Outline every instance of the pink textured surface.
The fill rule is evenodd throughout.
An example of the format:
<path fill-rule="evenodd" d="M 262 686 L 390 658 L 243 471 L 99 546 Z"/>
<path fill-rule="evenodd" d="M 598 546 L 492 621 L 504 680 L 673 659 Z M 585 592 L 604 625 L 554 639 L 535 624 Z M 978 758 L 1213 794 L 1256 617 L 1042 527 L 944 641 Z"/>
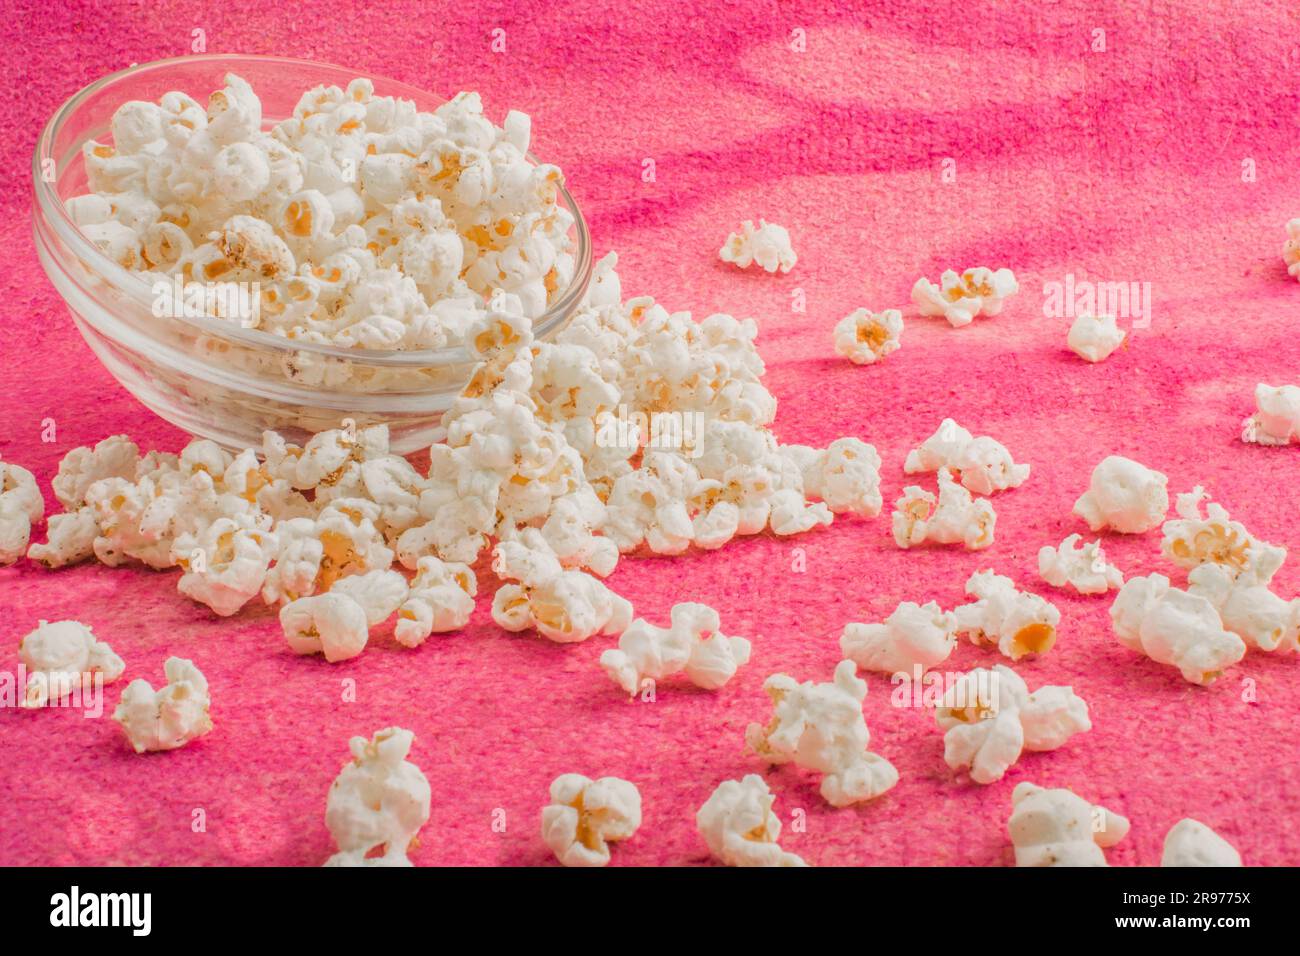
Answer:
<path fill-rule="evenodd" d="M 283 53 L 343 63 L 448 93 L 476 87 L 497 119 L 510 107 L 533 114 L 537 153 L 561 164 L 592 225 L 598 252 L 617 248 L 626 292 L 653 294 L 670 307 L 757 317 L 782 441 L 818 444 L 856 434 L 879 448 L 887 504 L 903 487 L 902 457 L 946 416 L 1001 440 L 1034 471 L 1023 488 L 997 497 L 997 542 L 986 553 L 896 550 L 886 520 L 847 519 L 800 539 L 749 538 L 710 555 L 624 560 L 610 583 L 656 623 L 682 598 L 714 603 L 728 632 L 754 638 L 754 660 L 718 694 L 666 683 L 655 704 L 628 703 L 595 665 L 608 638 L 568 647 L 496 630 L 483 598 L 470 628 L 408 652 L 377 635 L 363 657 L 339 666 L 291 655 L 266 608 L 223 621 L 175 594 L 175 574 L 84 566 L 52 574 L 25 563 L 0 571 L 0 670 L 16 667 L 16 643 L 40 618 L 85 620 L 128 661 L 128 677 L 158 681 L 167 655 L 191 656 L 211 679 L 215 732 L 175 754 L 134 756 L 111 720 L 0 709 L 0 864 L 319 864 L 332 850 L 323 819 L 325 789 L 346 758 L 347 737 L 397 723 L 417 733 L 414 758 L 433 784 L 433 813 L 414 858 L 418 864 L 548 863 L 537 825 L 549 781 L 560 772 L 624 776 L 642 788 L 644 826 L 614 853 L 617 864 L 687 864 L 706 859 L 693 814 L 719 781 L 762 769 L 743 749 L 743 727 L 770 712 L 760 684 L 770 672 L 828 680 L 846 620 L 878 620 L 903 598 L 958 604 L 969 573 L 989 566 L 1054 599 L 1064 615 L 1058 648 L 1019 669 L 1030 684 L 1069 683 L 1090 703 L 1095 728 L 1056 753 L 1027 756 L 999 783 L 983 788 L 959 780 L 943 765 L 941 737 L 927 711 L 891 707 L 888 680 L 872 675 L 865 710 L 875 749 L 898 765 L 902 782 L 877 802 L 837 812 L 819 800 L 815 777 L 787 767 L 769 772 L 788 848 L 816 864 L 1007 864 L 1010 791 L 1021 780 L 1068 787 L 1131 818 L 1132 834 L 1108 855 L 1115 865 L 1155 865 L 1167 827 L 1187 815 L 1213 826 L 1253 864 L 1300 864 L 1300 775 L 1296 739 L 1300 661 L 1253 654 L 1208 690 L 1120 647 L 1110 634 L 1106 600 L 1051 593 L 1034 575 L 1036 549 L 1083 528 L 1069 510 L 1098 459 L 1120 452 L 1168 473 L 1174 492 L 1201 483 L 1262 538 L 1298 546 L 1300 450 L 1247 447 L 1236 439 L 1255 384 L 1300 379 L 1300 290 L 1279 261 L 1283 222 L 1300 213 L 1296 14 L 1293 4 L 1113 4 L 904 0 L 868 12 L 824 1 L 668 9 L 650 1 L 548 3 L 529 13 L 506 1 L 303 11 L 263 4 L 5 3 L 0 18 L 9 106 L 0 116 L 4 328 L 0 456 L 33 468 L 44 487 L 68 449 L 125 430 L 144 446 L 178 450 L 185 437 L 146 412 L 93 361 L 44 277 L 29 242 L 29 154 L 44 118 L 81 85 L 129 63 L 187 53 L 193 27 L 205 29 L 209 52 Z M 958 331 L 909 311 L 903 348 L 880 367 L 858 368 L 832 355 L 829 328 L 853 307 L 902 307 L 915 277 L 978 264 L 1014 267 L 1023 290 L 1002 316 Z M 1154 320 L 1106 363 L 1090 367 L 1064 350 L 1065 319 L 1044 317 L 1042 286 L 1066 277 L 1153 283 Z M 788 225 L 800 258 L 789 277 L 739 272 L 716 261 L 717 246 L 739 219 L 760 216 Z M 1174 571 L 1158 556 L 1158 534 L 1105 540 L 1125 574 Z M 949 668 L 995 664 L 994 652 L 961 645 Z M 1292 558 L 1275 580 L 1284 596 L 1300 591 L 1300 561 Z M 493 27 L 506 29 L 506 53 L 489 52 Z M 57 420 L 57 442 L 41 443 L 42 419 Z M 655 159 L 657 182 L 641 182 L 642 159 Z M 944 157 L 956 160 L 957 183 L 940 178 Z M 790 311 L 794 288 L 807 294 L 807 313 Z M 807 811 L 806 832 L 788 826 L 795 807 Z M 806 31 L 806 52 L 789 49 L 793 29 Z M 806 550 L 807 572 L 792 571 L 794 548 Z M 207 832 L 191 832 L 194 809 L 204 809 Z M 343 702 L 343 680 L 356 680 L 356 702 Z M 106 689 L 110 710 L 125 682 Z"/>

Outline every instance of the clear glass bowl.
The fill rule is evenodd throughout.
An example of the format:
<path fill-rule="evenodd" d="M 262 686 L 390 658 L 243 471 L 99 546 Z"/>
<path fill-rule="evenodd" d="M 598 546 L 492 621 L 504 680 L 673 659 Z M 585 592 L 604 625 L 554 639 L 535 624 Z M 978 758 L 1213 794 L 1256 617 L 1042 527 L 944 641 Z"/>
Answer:
<path fill-rule="evenodd" d="M 33 234 L 39 259 L 89 346 L 112 375 L 150 410 L 186 431 L 236 450 L 260 444 L 262 430 L 273 429 L 295 442 L 351 419 L 359 425 L 387 422 L 394 451 L 407 454 L 442 438 L 440 418 L 472 373 L 471 355 L 463 348 L 416 351 L 379 351 L 311 345 L 210 318 L 154 317 L 151 285 L 105 256 L 79 230 L 66 211 L 62 200 L 88 191 L 81 146 L 88 140 L 108 141 L 110 119 L 120 104 L 133 99 L 153 101 L 169 90 L 182 90 L 204 103 L 209 92 L 220 88 L 228 71 L 246 78 L 262 100 L 266 127 L 290 116 L 303 91 L 321 84 L 345 85 L 359 74 L 348 68 L 289 58 L 235 55 L 200 55 L 147 63 L 107 76 L 77 93 L 54 114 L 41 133 L 33 158 Z M 573 216 L 573 280 L 555 293 L 548 311 L 533 323 L 535 336 L 548 340 L 561 329 L 585 295 L 592 269 L 590 238 L 585 221 L 568 190 L 559 189 L 559 200 Z M 376 95 L 395 95 L 412 100 L 423 110 L 434 110 L 443 99 L 390 79 L 371 75 Z"/>

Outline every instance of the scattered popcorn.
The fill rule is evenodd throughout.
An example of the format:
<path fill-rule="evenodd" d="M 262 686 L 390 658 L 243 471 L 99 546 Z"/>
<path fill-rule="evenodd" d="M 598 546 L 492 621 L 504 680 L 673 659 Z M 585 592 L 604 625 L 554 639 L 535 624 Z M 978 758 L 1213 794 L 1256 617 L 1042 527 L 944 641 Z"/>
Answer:
<path fill-rule="evenodd" d="M 840 641 L 841 653 L 863 669 L 890 674 L 901 672 L 911 675 L 915 666 L 923 671 L 946 661 L 956 644 L 956 619 L 953 614 L 943 611 L 935 601 L 921 605 L 906 601 L 899 604 L 884 622 L 868 624 L 850 623 L 845 626 Z"/>
<path fill-rule="evenodd" d="M 838 322 L 834 329 L 835 351 L 857 365 L 873 364 L 900 348 L 900 338 L 904 325 L 901 310 L 889 309 L 874 313 L 864 308 L 859 308 Z"/>
<path fill-rule="evenodd" d="M 1108 866 L 1102 850 L 1115 845 L 1127 835 L 1130 825 L 1126 818 L 1086 801 L 1067 789 L 1045 789 L 1026 781 L 1015 786 L 1012 796 L 1013 811 L 1008 823 L 1008 830 L 1015 849 L 1016 866 L 1021 867 Z"/>
<path fill-rule="evenodd" d="M 345 89 L 321 86 L 304 93 L 292 115 L 263 132 L 261 102 L 245 80 L 227 73 L 224 88 L 210 94 L 207 109 L 180 93 L 166 93 L 158 104 L 133 102 L 122 105 L 112 119 L 113 144 L 87 143 L 84 154 L 91 194 L 68 200 L 83 232 L 114 260 L 151 281 L 173 279 L 209 283 L 258 282 L 260 301 L 252 317 L 212 309 L 219 319 L 257 323 L 260 330 L 304 342 L 373 349 L 438 349 L 464 344 L 468 330 L 488 313 L 494 293 L 511 295 L 528 318 L 539 318 L 571 282 L 574 273 L 573 216 L 559 201 L 562 171 L 527 159 L 532 124 L 524 114 L 511 112 L 501 128 L 486 120 L 479 95 L 463 92 L 432 112 L 421 112 L 409 101 L 374 95 L 371 82 L 358 78 Z"/>
<path fill-rule="evenodd" d="M 399 608 L 395 632 L 396 641 L 409 648 L 418 647 L 431 633 L 443 633 L 460 629 L 467 624 L 474 609 L 474 597 L 477 593 L 477 580 L 472 570 L 465 564 L 442 561 L 433 555 L 419 558 L 415 576 L 409 584 L 409 595 Z"/>
<path fill-rule="evenodd" d="M 943 316 L 954 327 L 967 326 L 977 315 L 997 316 L 1005 306 L 1005 299 L 1019 291 L 1019 286 L 1011 269 L 1002 268 L 995 271 L 982 267 L 975 267 L 960 274 L 949 269 L 941 275 L 941 284 L 937 287 L 923 277 L 917 280 L 912 290 L 912 299 L 923 316 Z"/>
<path fill-rule="evenodd" d="M 740 230 L 729 235 L 719 253 L 721 261 L 733 263 L 741 269 L 747 269 L 751 263 L 756 263 L 768 273 L 775 273 L 779 268 L 782 273 L 788 273 L 796 263 L 797 257 L 791 245 L 789 232 L 782 226 L 760 219 L 758 229 L 750 219 L 742 222 Z"/>
<path fill-rule="evenodd" d="M 957 607 L 954 611 L 957 633 L 967 633 L 974 644 L 994 644 L 1004 656 L 1016 661 L 1029 654 L 1045 654 L 1055 645 L 1060 617 L 1060 611 L 1039 595 L 1017 590 L 1011 578 L 986 570 L 973 573 L 966 583 L 966 593 L 975 598 L 975 602 Z"/>
<path fill-rule="evenodd" d="M 1076 533 L 1067 536 L 1058 547 L 1046 546 L 1040 549 L 1038 557 L 1039 575 L 1053 587 L 1064 588 L 1069 585 L 1081 594 L 1099 594 L 1122 587 L 1124 581 L 1122 571 L 1107 562 L 1100 540 L 1080 546 L 1081 535 Z"/>
<path fill-rule="evenodd" d="M 1089 489 L 1074 503 L 1074 514 L 1084 519 L 1094 532 L 1109 528 L 1122 533 L 1143 533 L 1161 524 L 1168 510 L 1167 477 L 1130 459 L 1119 456 L 1109 456 L 1097 465 L 1092 472 Z"/>
<path fill-rule="evenodd" d="M 353 759 L 342 768 L 329 790 L 325 821 L 338 850 L 324 866 L 412 866 L 406 854 L 417 843 L 416 835 L 430 817 L 431 789 L 427 779 L 416 765 L 407 760 L 414 738 L 412 731 L 391 727 L 375 733 L 370 740 L 360 736 L 352 737 L 349 744 Z"/>
<path fill-rule="evenodd" d="M 1067 340 L 1070 349 L 1080 357 L 1091 363 L 1097 363 L 1105 360 L 1119 347 L 1126 337 L 1126 333 L 1117 327 L 1117 318 L 1113 315 L 1096 316 L 1087 314 L 1080 314 L 1075 319 L 1068 333 Z"/>
<path fill-rule="evenodd" d="M 1283 247 L 1283 258 L 1288 267 L 1288 274 L 1300 280 L 1300 217 L 1289 221 L 1286 226 L 1288 237 Z"/>
<path fill-rule="evenodd" d="M 29 471 L 17 465 L 0 460 L 0 566 L 11 565 L 27 552 L 32 526 L 40 522 L 44 514 L 44 501 L 34 477 Z"/>
<path fill-rule="evenodd" d="M 860 706 L 867 693 L 867 684 L 856 676 L 854 661 L 844 659 L 836 668 L 832 683 L 798 682 L 784 674 L 771 675 L 763 686 L 773 705 L 773 717 L 767 726 L 752 722 L 745 733 L 748 746 L 770 764 L 792 763 L 823 774 L 820 793 L 832 806 L 841 807 L 878 797 L 898 783 L 898 772 L 888 760 L 867 750 L 871 738 Z"/>
<path fill-rule="evenodd" d="M 91 687 L 96 678 L 106 684 L 115 681 L 124 674 L 125 664 L 106 643 L 97 640 L 88 626 L 72 620 L 51 623 L 41 620 L 37 628 L 21 639 L 19 657 L 28 674 L 24 698 L 19 702 L 22 707 L 39 708 L 51 703 L 60 703 L 73 693 Z"/>
<path fill-rule="evenodd" d="M 168 683 L 156 692 L 148 681 L 138 678 L 126 685 L 112 718 L 120 724 L 136 753 L 176 749 L 212 730 L 212 723 L 209 714 L 210 700 L 207 679 L 190 660 L 170 656 L 163 666 Z"/>
<path fill-rule="evenodd" d="M 1165 522 L 1162 527 L 1162 552 L 1176 565 L 1190 570 L 1206 563 L 1219 564 L 1235 575 L 1249 568 L 1261 583 L 1267 583 L 1284 561 L 1287 553 L 1286 549 L 1263 542 L 1251 535 L 1241 523 L 1231 520 L 1226 510 L 1216 502 L 1210 502 L 1203 516 L 1201 505 L 1209 497 L 1198 484 L 1191 492 L 1177 495 L 1175 509 L 1179 517 Z"/>
<path fill-rule="evenodd" d="M 851 513 L 864 517 L 875 517 L 880 513 L 883 503 L 879 488 L 879 470 L 881 461 L 875 447 L 851 436 L 834 440 L 826 449 L 819 450 L 797 445 L 780 446 L 780 453 L 797 467 L 801 475 L 805 493 L 821 499 L 828 509 L 835 514 Z"/>
<path fill-rule="evenodd" d="M 953 481 L 948 468 L 940 468 L 938 474 L 939 497 L 917 486 L 905 487 L 892 515 L 893 536 L 899 547 L 906 549 L 928 541 L 942 544 L 961 543 L 969 550 L 980 550 L 992 545 L 996 514 L 988 499 L 974 499 L 969 491 Z"/>
<path fill-rule="evenodd" d="M 989 436 L 974 437 L 952 419 L 944 419 L 935 434 L 907 454 L 904 469 L 907 474 L 930 472 L 946 468 L 967 489 L 976 494 L 986 495 L 1020 486 L 1029 475 L 1030 466 L 1013 462 L 1009 450 Z"/>
<path fill-rule="evenodd" d="M 1197 567 L 1188 574 L 1188 594 L 1206 599 L 1218 612 L 1224 629 L 1242 638 L 1247 647 L 1265 652 L 1292 653 L 1300 652 L 1300 597 L 1285 600 L 1272 592 L 1254 567 L 1249 566 L 1238 574 L 1226 565 L 1210 562 Z"/>
<path fill-rule="evenodd" d="M 350 659 L 361 654 L 368 642 L 370 626 L 365 608 L 348 594 L 331 591 L 324 594 L 303 597 L 285 604 L 280 611 L 280 622 L 290 648 L 296 653 L 302 655 L 321 653 L 330 664 Z"/>
<path fill-rule="evenodd" d="M 599 663 L 613 681 L 630 695 L 638 694 L 644 681 L 656 682 L 681 671 L 696 686 L 711 690 L 723 687 L 750 658 L 751 644 L 747 639 L 722 635 L 719 614 L 707 605 L 695 603 L 679 603 L 671 609 L 671 625 L 667 628 L 657 627 L 640 618 L 633 621 L 621 634 L 618 648 L 604 651 Z"/>
<path fill-rule="evenodd" d="M 542 810 L 542 838 L 564 866 L 606 866 L 610 859 L 609 843 L 629 839 L 641 825 L 641 796 L 633 783 L 614 777 L 604 777 L 594 781 L 580 774 L 561 774 L 550 785 L 551 803 Z"/>
<path fill-rule="evenodd" d="M 777 843 L 782 824 L 771 808 L 774 800 L 766 782 L 758 774 L 748 774 L 741 781 L 727 780 L 718 786 L 696 814 L 697 827 L 714 858 L 727 865 L 738 867 L 802 867 L 807 865 L 799 856 L 782 850 Z"/>
<path fill-rule="evenodd" d="M 1161 867 L 1239 867 L 1243 865 L 1240 855 L 1233 846 L 1207 826 L 1191 818 L 1183 818 L 1168 831 L 1164 842 L 1161 863 Z"/>
<path fill-rule="evenodd" d="M 1255 391 L 1257 410 L 1253 415 L 1244 420 L 1242 438 L 1244 442 L 1275 446 L 1300 443 L 1300 386 L 1294 385 L 1273 386 L 1258 384 Z"/>
<path fill-rule="evenodd" d="M 945 761 L 952 770 L 969 770 L 972 781 L 988 785 L 1002 778 L 1024 751 L 1047 751 L 1057 749 L 1075 734 L 1092 729 L 1086 703 L 1067 686 L 1044 686 L 1031 695 L 1022 679 L 1013 669 L 997 664 L 991 669 L 977 668 L 963 675 L 946 691 L 941 706 L 936 709 L 936 721 L 944 731 Z"/>
<path fill-rule="evenodd" d="M 1215 606 L 1204 597 L 1171 587 L 1168 578 L 1159 574 L 1130 578 L 1120 590 L 1110 610 L 1113 629 L 1119 641 L 1132 650 L 1140 652 L 1160 663 L 1177 667 L 1186 681 L 1202 685 L 1211 684 L 1225 669 L 1241 660 L 1247 647 L 1238 636 L 1225 630 Z"/>

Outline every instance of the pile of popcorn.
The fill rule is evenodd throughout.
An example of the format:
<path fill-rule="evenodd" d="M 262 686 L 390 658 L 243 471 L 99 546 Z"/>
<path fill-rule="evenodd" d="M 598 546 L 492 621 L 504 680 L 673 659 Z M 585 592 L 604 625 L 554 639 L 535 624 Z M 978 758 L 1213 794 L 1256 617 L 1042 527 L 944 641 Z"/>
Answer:
<path fill-rule="evenodd" d="M 166 92 L 157 102 L 131 101 L 118 108 L 111 121 L 112 145 L 90 141 L 83 149 L 90 193 L 69 200 L 66 207 L 83 232 L 112 260 L 151 282 L 259 283 L 260 307 L 251 315 L 221 316 L 299 342 L 371 349 L 438 349 L 461 344 L 501 292 L 515 297 L 521 314 L 536 320 L 573 278 L 572 215 L 558 199 L 563 177 L 559 168 L 527 159 L 532 127 L 528 116 L 512 110 L 499 128 L 486 118 L 478 94 L 461 93 L 432 112 L 422 112 L 409 100 L 375 95 L 372 82 L 360 77 L 345 87 L 319 86 L 304 93 L 290 117 L 264 132 L 261 101 L 247 82 L 229 73 L 204 106 L 181 91 Z"/>

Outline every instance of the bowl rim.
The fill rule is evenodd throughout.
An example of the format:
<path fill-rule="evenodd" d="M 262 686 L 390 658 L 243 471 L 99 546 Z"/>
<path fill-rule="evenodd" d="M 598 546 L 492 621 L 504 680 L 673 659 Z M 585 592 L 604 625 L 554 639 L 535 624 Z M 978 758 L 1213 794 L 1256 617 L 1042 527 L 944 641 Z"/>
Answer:
<path fill-rule="evenodd" d="M 38 136 L 32 155 L 33 215 L 41 214 L 62 242 L 71 248 L 73 255 L 118 290 L 141 302 L 150 302 L 153 285 L 108 257 L 76 226 L 57 190 L 59 157 L 53 152 L 56 137 L 87 99 L 130 75 L 198 64 L 227 65 L 232 72 L 238 72 L 237 63 L 248 62 L 329 70 L 351 78 L 361 77 L 382 83 L 390 91 L 381 95 L 427 98 L 438 94 L 383 75 L 368 73 L 332 63 L 301 58 L 254 54 L 197 54 L 143 62 L 103 76 L 70 96 L 49 118 Z M 195 327 L 200 333 L 257 349 L 286 354 L 307 353 L 364 365 L 424 368 L 471 363 L 476 360 L 464 345 L 441 349 L 381 350 L 351 348 L 294 340 L 267 332 L 235 326 L 211 317 L 180 316 L 168 318 Z M 574 277 L 559 297 L 533 322 L 535 333 L 542 334 L 575 311 L 585 294 L 592 278 L 593 262 L 590 232 L 585 217 L 563 181 L 558 186 L 559 197 L 573 217 L 577 238 L 574 254 Z M 42 164 L 48 159 L 55 163 L 55 181 L 45 181 Z M 539 160 L 530 151 L 526 156 L 535 163 Z"/>

